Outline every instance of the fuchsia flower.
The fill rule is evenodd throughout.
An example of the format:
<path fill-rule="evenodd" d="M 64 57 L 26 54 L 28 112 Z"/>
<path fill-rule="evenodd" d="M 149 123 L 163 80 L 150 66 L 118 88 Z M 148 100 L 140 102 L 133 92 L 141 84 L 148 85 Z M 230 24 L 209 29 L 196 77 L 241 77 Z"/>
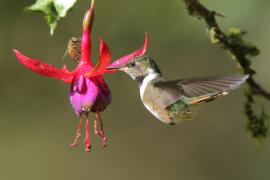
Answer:
<path fill-rule="evenodd" d="M 71 146 L 77 145 L 77 141 L 81 136 L 80 130 L 82 126 L 82 115 L 86 115 L 86 121 L 85 126 L 86 130 L 84 144 L 85 142 L 85 149 L 87 152 L 91 150 L 89 122 L 88 116 L 89 112 L 95 112 L 96 116 L 94 123 L 95 134 L 101 136 L 104 148 L 107 144 L 107 138 L 103 129 L 103 125 L 100 114 L 107 106 L 111 101 L 111 94 L 108 86 L 101 75 L 109 71 L 105 69 L 110 66 L 125 64 L 134 57 L 145 54 L 148 43 L 148 37 L 146 37 L 144 46 L 140 49 L 117 60 L 111 64 L 110 63 L 111 57 L 109 49 L 101 37 L 100 40 L 100 55 L 98 64 L 94 67 L 91 61 L 90 54 L 91 56 L 91 32 L 94 20 L 94 7 L 95 1 L 92 0 L 90 9 L 86 12 L 83 23 L 83 31 L 81 45 L 81 59 L 76 69 L 70 72 L 64 64 L 63 69 L 58 69 L 53 66 L 25 56 L 15 49 L 14 52 L 21 63 L 27 68 L 39 74 L 54 78 L 59 79 L 67 83 L 71 84 L 70 95 L 70 102 L 75 112 L 80 118 L 79 124 L 77 128 L 76 135 Z"/>

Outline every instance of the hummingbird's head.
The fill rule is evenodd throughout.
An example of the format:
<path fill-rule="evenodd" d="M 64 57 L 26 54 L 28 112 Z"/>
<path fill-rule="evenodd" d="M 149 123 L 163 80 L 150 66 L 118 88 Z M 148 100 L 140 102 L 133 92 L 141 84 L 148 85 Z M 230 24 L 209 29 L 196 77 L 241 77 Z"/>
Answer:
<path fill-rule="evenodd" d="M 145 77 L 150 74 L 155 73 L 161 74 L 159 68 L 155 62 L 151 57 L 147 56 L 138 56 L 127 63 L 119 67 L 110 67 L 107 69 L 115 69 L 123 71 L 133 78 L 131 79 L 138 80 L 142 79 Z"/>

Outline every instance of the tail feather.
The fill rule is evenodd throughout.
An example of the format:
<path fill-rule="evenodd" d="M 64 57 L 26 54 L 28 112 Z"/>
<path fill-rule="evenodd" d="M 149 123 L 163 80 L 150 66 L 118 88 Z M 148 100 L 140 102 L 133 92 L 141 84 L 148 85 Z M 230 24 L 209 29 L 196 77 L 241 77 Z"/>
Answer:
<path fill-rule="evenodd" d="M 197 104 L 209 102 L 214 100 L 218 97 L 223 95 L 227 95 L 229 93 L 227 92 L 224 92 L 220 93 L 214 93 L 200 96 L 196 97 L 190 99 L 190 103 L 191 105 L 195 105 Z"/>

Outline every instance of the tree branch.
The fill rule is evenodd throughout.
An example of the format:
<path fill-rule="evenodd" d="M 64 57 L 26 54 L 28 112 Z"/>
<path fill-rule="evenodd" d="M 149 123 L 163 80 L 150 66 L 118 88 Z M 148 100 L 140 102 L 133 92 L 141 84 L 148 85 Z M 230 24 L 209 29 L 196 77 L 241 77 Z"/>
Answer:
<path fill-rule="evenodd" d="M 210 10 L 201 4 L 199 0 L 183 0 L 185 3 L 190 14 L 204 20 L 208 28 L 211 42 L 215 44 L 221 44 L 224 49 L 228 51 L 232 58 L 236 60 L 239 66 L 244 74 L 250 74 L 250 77 L 247 81 L 248 86 L 248 90 L 246 93 L 246 97 L 245 112 L 248 119 L 247 128 L 248 131 L 251 132 L 252 137 L 260 140 L 266 137 L 268 127 L 265 124 L 265 120 L 267 117 L 262 107 L 262 112 L 260 116 L 256 116 L 253 110 L 251 105 L 254 105 L 255 103 L 253 95 L 260 96 L 270 101 L 270 92 L 266 91 L 260 84 L 255 81 L 254 76 L 256 72 L 251 67 L 251 62 L 250 57 L 259 55 L 259 51 L 257 47 L 251 44 L 244 41 L 243 37 L 246 33 L 246 32 L 233 28 L 230 29 L 228 35 L 223 32 L 219 26 L 216 20 L 216 16 L 225 17 L 220 13 L 215 12 L 217 11 Z"/>

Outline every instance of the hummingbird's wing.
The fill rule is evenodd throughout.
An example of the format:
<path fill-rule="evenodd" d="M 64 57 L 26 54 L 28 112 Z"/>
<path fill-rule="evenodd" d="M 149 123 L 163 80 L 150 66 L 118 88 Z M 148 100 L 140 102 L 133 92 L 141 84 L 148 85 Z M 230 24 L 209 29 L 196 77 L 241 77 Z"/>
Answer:
<path fill-rule="evenodd" d="M 152 90 L 148 92 L 152 92 L 148 95 L 151 96 L 151 99 L 155 99 L 156 103 L 157 103 L 163 108 L 165 108 L 169 106 L 173 103 L 181 99 L 181 94 L 182 94 L 180 89 L 176 87 L 172 88 L 173 87 L 160 87 L 158 83 L 156 85 L 155 83 L 153 90 Z"/>
<path fill-rule="evenodd" d="M 201 102 L 207 102 L 212 100 L 221 95 L 225 95 L 229 92 L 237 88 L 243 83 L 244 83 L 249 76 L 250 75 L 246 75 L 238 76 L 235 75 L 233 76 L 214 77 L 210 78 L 200 78 L 185 80 L 179 80 L 169 81 L 157 82 L 154 86 L 163 89 L 168 89 L 166 90 L 167 92 L 169 88 L 171 92 L 179 92 L 179 90 L 181 90 L 181 94 L 188 98 L 191 98 L 191 104 L 197 104 Z"/>

